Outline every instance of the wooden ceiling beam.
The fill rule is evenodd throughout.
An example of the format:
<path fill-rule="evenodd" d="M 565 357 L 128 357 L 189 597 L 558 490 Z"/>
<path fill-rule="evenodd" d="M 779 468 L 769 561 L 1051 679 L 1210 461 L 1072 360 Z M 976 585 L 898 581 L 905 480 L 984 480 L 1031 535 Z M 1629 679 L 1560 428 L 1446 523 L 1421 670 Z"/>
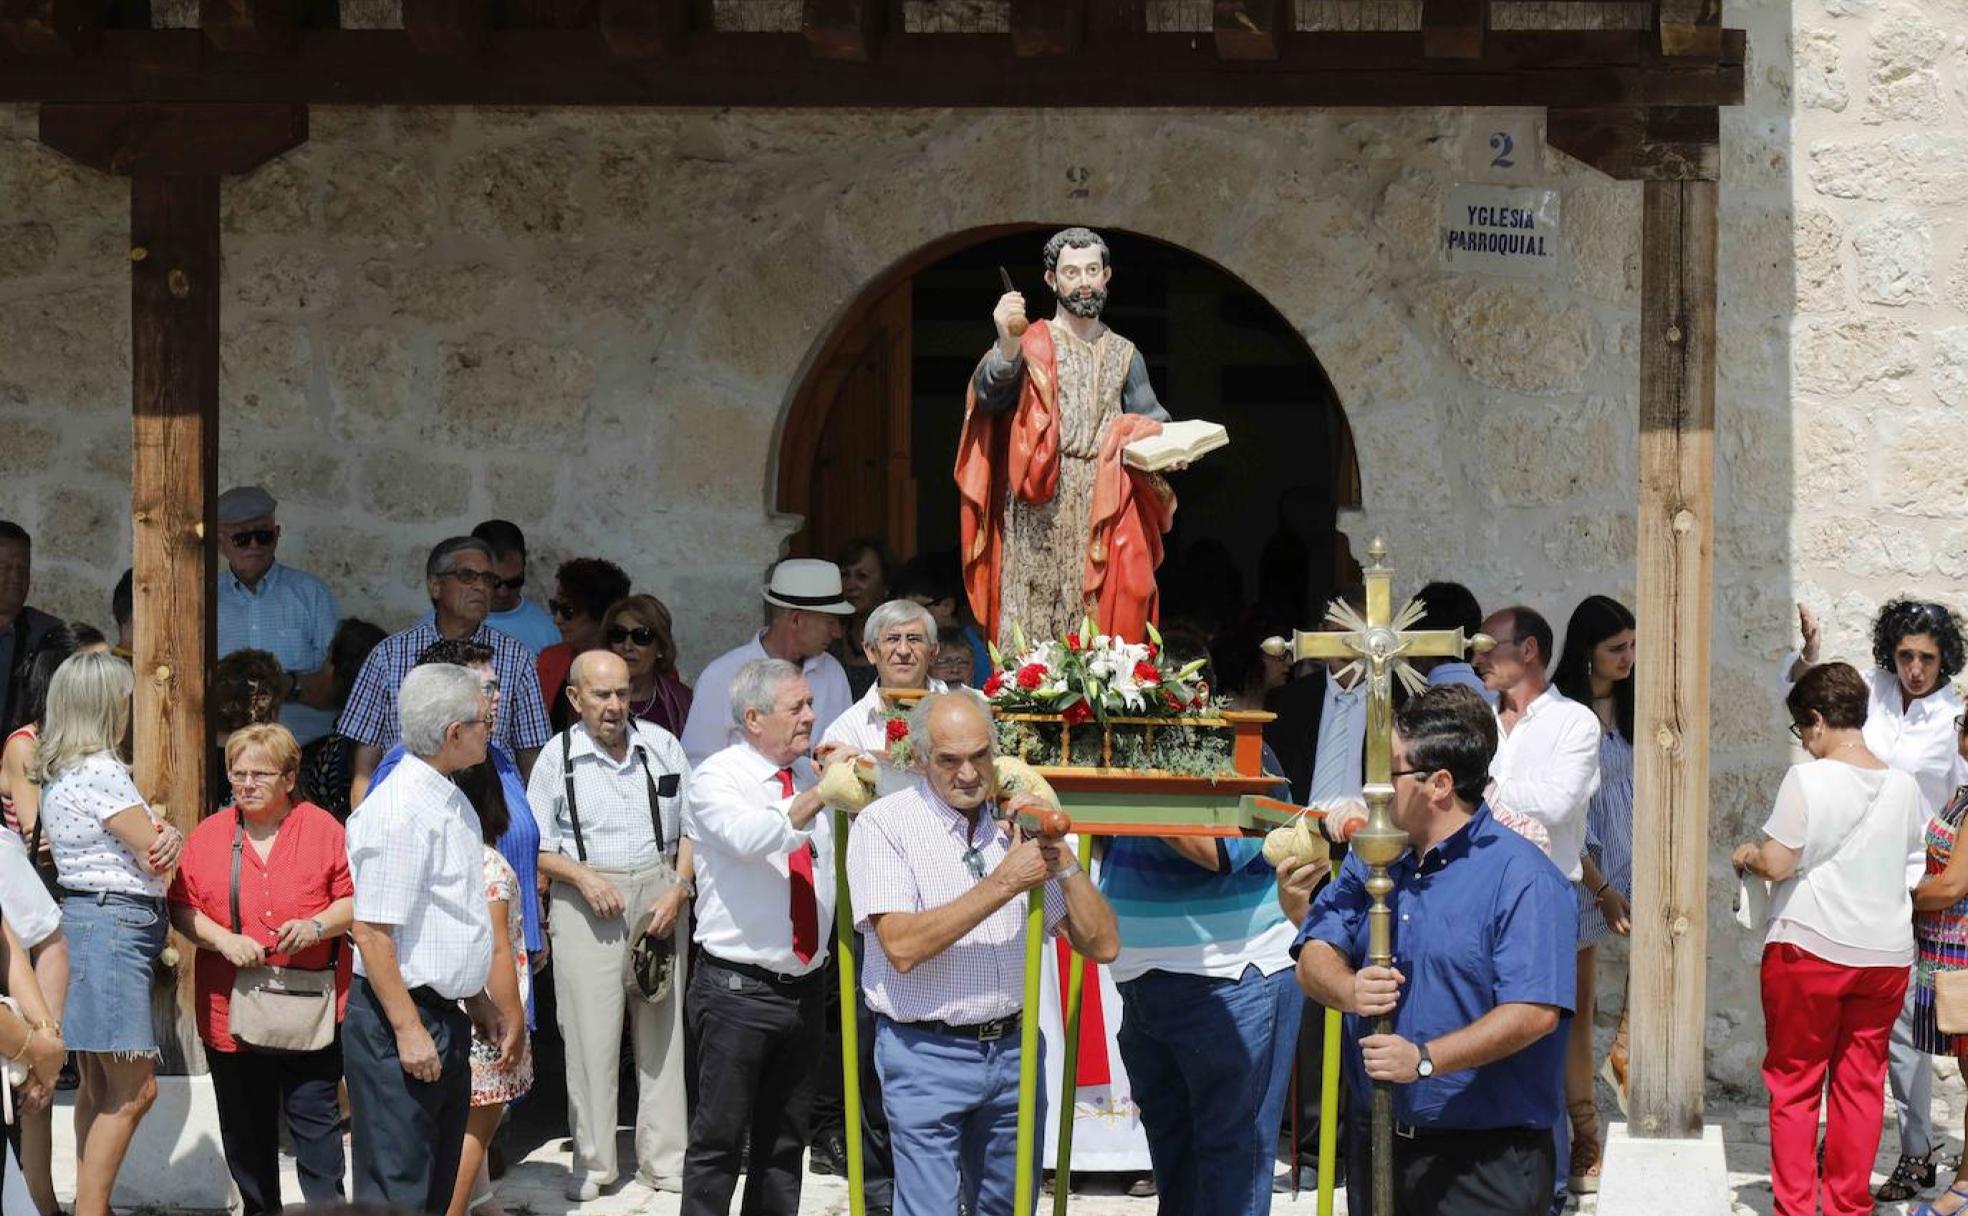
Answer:
<path fill-rule="evenodd" d="M 1717 59 L 1723 52 L 1721 17 L 1721 0 L 1657 0 L 1659 45 L 1662 55 L 1707 59 Z"/>
<path fill-rule="evenodd" d="M 1488 0 L 1422 0 L 1422 28 L 1424 55 L 1431 60 L 1480 60 L 1483 56 L 1488 20 Z"/>
<path fill-rule="evenodd" d="M 1024 58 L 1078 54 L 1084 42 L 1087 16 L 1085 0 L 1009 0 L 1009 24 L 1014 54 Z"/>
<path fill-rule="evenodd" d="M 491 22 L 490 0 L 402 0 L 403 32 L 412 46 L 422 55 L 463 59 L 477 56 L 484 46 Z"/>
<path fill-rule="evenodd" d="M 801 31 L 810 52 L 816 58 L 867 63 L 876 59 L 886 27 L 886 0 L 803 0 Z"/>
<path fill-rule="evenodd" d="M 101 31 L 100 5 L 86 0 L 0 0 L 0 38 L 23 55 L 66 58 L 94 50 Z"/>
<path fill-rule="evenodd" d="M 693 24 L 690 0 L 600 0 L 598 18 L 602 38 L 612 55 L 627 59 L 667 58 L 683 54 Z"/>
<path fill-rule="evenodd" d="M 1718 180 L 1720 168 L 1718 110 L 1712 107 L 1669 107 L 1647 108 L 1629 106 L 1582 109 L 1551 108 L 1547 112 L 1546 143 L 1618 180 L 1652 180 L 1661 181 Z"/>
<path fill-rule="evenodd" d="M 291 51 L 296 42 L 299 12 L 297 0 L 200 0 L 200 24 L 203 35 L 215 50 L 228 53 L 282 55 Z"/>
<path fill-rule="evenodd" d="M 1213 43 L 1218 57 L 1225 60 L 1275 60 L 1280 56 L 1284 43 L 1294 31 L 1295 21 L 1291 0 L 1215 0 L 1213 7 Z"/>
<path fill-rule="evenodd" d="M 88 167 L 110 174 L 139 177 L 213 177 L 243 174 L 307 140 L 308 107 L 296 104 L 133 103 L 129 104 L 48 104 L 39 113 L 39 141 Z"/>

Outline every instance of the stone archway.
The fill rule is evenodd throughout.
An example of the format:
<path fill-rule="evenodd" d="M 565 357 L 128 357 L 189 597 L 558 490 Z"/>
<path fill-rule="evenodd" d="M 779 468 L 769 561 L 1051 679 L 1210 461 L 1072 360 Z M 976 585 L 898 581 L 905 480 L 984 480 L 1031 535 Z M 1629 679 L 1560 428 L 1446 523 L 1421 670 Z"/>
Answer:
<path fill-rule="evenodd" d="M 1142 350 L 1159 394 L 1177 415 L 1221 419 L 1232 430 L 1232 448 L 1177 480 L 1183 503 L 1164 573 L 1165 600 L 1210 619 L 1259 600 L 1293 620 L 1317 616 L 1316 607 L 1357 571 L 1336 520 L 1360 505 L 1359 471 L 1350 429 L 1330 381 L 1308 343 L 1263 296 L 1215 261 L 1166 241 L 1122 229 L 1105 229 L 1118 269 L 1110 320 Z M 829 555 L 849 536 L 876 535 L 904 554 L 954 549 L 955 504 L 947 473 L 961 418 L 964 381 L 989 331 L 983 319 L 998 290 L 997 266 L 1008 266 L 1037 314 L 1050 307 L 1038 270 L 1038 247 L 1059 224 L 1022 223 L 960 231 L 916 249 L 872 279 L 814 347 L 783 419 L 777 447 L 773 508 L 803 521 L 789 542 L 793 552 Z"/>

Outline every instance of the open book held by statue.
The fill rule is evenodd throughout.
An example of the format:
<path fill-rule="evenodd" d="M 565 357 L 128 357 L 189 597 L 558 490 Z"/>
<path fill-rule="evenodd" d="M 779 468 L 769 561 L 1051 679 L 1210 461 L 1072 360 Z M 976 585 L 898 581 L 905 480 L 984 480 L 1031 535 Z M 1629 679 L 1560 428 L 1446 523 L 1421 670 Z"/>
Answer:
<path fill-rule="evenodd" d="M 1177 501 L 1162 472 L 1180 470 L 1195 456 L 1227 442 L 1219 426 L 1190 424 L 1157 445 L 1169 416 L 1155 395 L 1143 358 L 1133 344 L 1101 322 L 1112 274 L 1107 245 L 1097 233 L 1072 227 L 1051 237 L 1044 249 L 1045 282 L 1058 299 L 1054 317 L 1027 323 L 1024 298 L 1009 283 L 992 313 L 998 339 L 971 377 L 955 472 L 960 498 L 960 539 L 965 584 L 971 607 L 987 639 L 1003 643 L 1015 622 L 1030 639 L 1062 638 L 1091 616 L 1100 632 L 1140 640 L 1160 609 L 1155 577 Z"/>

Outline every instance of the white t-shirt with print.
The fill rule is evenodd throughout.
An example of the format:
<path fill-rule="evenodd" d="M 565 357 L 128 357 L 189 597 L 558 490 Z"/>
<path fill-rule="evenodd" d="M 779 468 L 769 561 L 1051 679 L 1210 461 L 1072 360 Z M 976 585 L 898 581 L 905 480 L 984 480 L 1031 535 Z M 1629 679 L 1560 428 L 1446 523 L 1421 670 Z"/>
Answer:
<path fill-rule="evenodd" d="M 127 768 L 112 752 L 94 753 L 64 769 L 42 794 L 41 808 L 61 886 L 74 891 L 105 892 L 162 898 L 167 890 L 167 877 L 151 873 L 140 859 L 107 826 L 107 820 L 128 807 L 142 806 L 150 813 Z"/>

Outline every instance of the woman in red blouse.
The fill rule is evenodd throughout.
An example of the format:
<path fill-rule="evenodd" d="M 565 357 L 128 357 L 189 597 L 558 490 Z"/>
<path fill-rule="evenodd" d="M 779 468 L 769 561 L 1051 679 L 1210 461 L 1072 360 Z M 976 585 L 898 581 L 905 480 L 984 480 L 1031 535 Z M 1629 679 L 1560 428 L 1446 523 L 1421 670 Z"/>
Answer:
<path fill-rule="evenodd" d="M 304 1199 L 311 1203 L 343 1200 L 344 1157 L 336 1089 L 343 1070 L 339 1039 L 317 1052 L 257 1053 L 229 1033 L 229 1001 L 237 967 L 272 965 L 308 970 L 335 969 L 338 1024 L 345 1003 L 352 956 L 343 939 L 352 922 L 353 890 L 341 823 L 313 803 L 292 801 L 301 754 L 293 734 L 276 723 L 239 729 L 226 743 L 226 765 L 236 803 L 206 818 L 188 837 L 170 895 L 173 925 L 199 948 L 195 965 L 196 1013 L 213 1080 L 225 1155 L 248 1216 L 279 1211 L 278 1115 L 285 1109 Z M 232 917 L 234 845 L 239 847 L 237 924 Z"/>

